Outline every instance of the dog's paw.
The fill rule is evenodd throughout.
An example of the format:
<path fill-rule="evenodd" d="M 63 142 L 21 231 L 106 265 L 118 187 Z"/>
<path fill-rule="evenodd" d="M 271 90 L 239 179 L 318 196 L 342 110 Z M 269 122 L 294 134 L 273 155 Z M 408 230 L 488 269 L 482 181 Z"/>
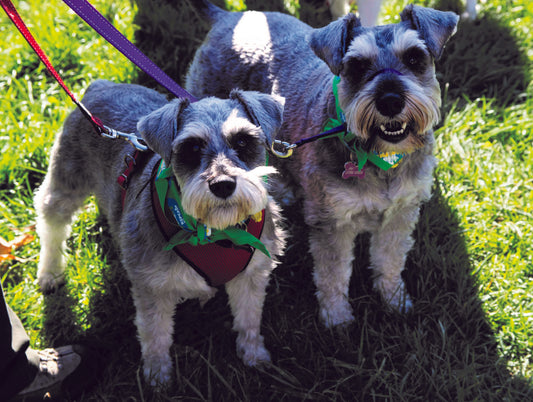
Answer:
<path fill-rule="evenodd" d="M 237 343 L 237 354 L 243 361 L 246 365 L 252 367 L 257 366 L 262 364 L 266 364 L 271 362 L 270 354 L 264 345 L 262 336 L 255 337 L 254 339 L 244 339 L 238 336 Z"/>
<path fill-rule="evenodd" d="M 384 301 L 391 309 L 403 314 L 411 310 L 413 306 L 413 304 L 409 295 L 405 289 L 403 281 L 401 284 L 393 288 L 392 290 L 380 288 L 378 284 L 376 287 L 380 293 Z"/>
<path fill-rule="evenodd" d="M 244 363 L 248 366 L 253 367 L 260 365 L 267 364 L 271 362 L 270 354 L 265 347 L 261 347 L 256 350 L 252 351 L 247 351 L 242 355 L 242 359 Z"/>
<path fill-rule="evenodd" d="M 145 380 L 153 387 L 157 389 L 161 390 L 165 388 L 170 384 L 171 380 L 172 364 L 169 357 L 163 362 L 157 361 L 153 361 L 149 362 L 145 360 L 143 366 L 143 372 Z"/>
<path fill-rule="evenodd" d="M 398 299 L 394 298 L 388 303 L 391 308 L 399 312 L 400 313 L 404 314 L 408 312 L 412 309 L 413 305 L 412 301 L 410 297 L 405 290 L 404 292 L 403 290 L 403 295 L 401 295 Z"/>
<path fill-rule="evenodd" d="M 353 315 L 352 308 L 346 300 L 345 302 L 337 304 L 334 309 L 332 305 L 325 307 L 320 307 L 320 317 L 325 326 L 329 328 L 340 326 L 346 326 L 350 324 L 355 319 Z"/>
<path fill-rule="evenodd" d="M 39 273 L 37 277 L 37 281 L 41 290 L 42 294 L 50 294 L 54 292 L 59 288 L 65 283 L 65 279 L 63 274 Z"/>

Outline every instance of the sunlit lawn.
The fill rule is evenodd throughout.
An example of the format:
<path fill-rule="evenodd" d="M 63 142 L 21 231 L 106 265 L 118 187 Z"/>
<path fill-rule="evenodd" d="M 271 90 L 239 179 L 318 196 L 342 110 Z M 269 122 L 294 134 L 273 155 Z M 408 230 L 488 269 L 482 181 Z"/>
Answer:
<path fill-rule="evenodd" d="M 533 88 L 530 81 L 533 52 L 533 3 L 526 1 L 480 1 L 480 21 L 461 24 L 437 70 L 443 85 L 443 121 L 436 130 L 438 165 L 433 199 L 425 206 L 415 235 L 417 242 L 407 262 L 407 279 L 415 302 L 414 311 L 403 317 L 387 312 L 373 293 L 365 267 L 368 260 L 365 238 L 356 244 L 358 257 L 351 295 L 357 322 L 339 333 L 324 329 L 319 322 L 304 227 L 297 209 L 286 212 L 294 236 L 286 257 L 272 279 L 264 315 L 263 334 L 273 357 L 273 367 L 257 370 L 246 368 L 236 356 L 230 316 L 223 291 L 202 310 L 192 301 L 178 309 L 175 341 L 176 385 L 156 398 L 194 400 L 438 400 L 531 400 L 533 396 L 533 266 L 531 248 L 533 240 Z M 0 262 L 0 272 L 6 300 L 22 319 L 35 348 L 83 341 L 97 348 L 102 370 L 97 383 L 85 396 L 85 400 L 150 400 L 155 397 L 139 378 L 140 352 L 132 322 L 133 310 L 127 281 L 93 199 L 80 214 L 69 241 L 68 285 L 56 296 L 42 297 L 35 281 L 39 244 L 37 239 L 13 251 L 17 259 Z M 0 15 L 0 237 L 10 240 L 23 233 L 33 234 L 35 215 L 32 198 L 46 171 L 51 143 L 73 105 L 5 15 Z M 101 77 L 119 82 L 137 82 L 138 70 L 57 0 L 42 2 L 15 2 L 29 26 L 73 91 L 80 96 L 91 81 Z M 166 1 L 98 1 L 92 3 L 132 40 L 138 27 L 133 22 L 139 7 L 140 46 L 179 81 L 189 61 L 190 48 L 198 46 L 203 37 L 181 42 L 180 30 L 196 33 L 199 25 L 184 2 L 169 1 L 165 8 L 155 6 Z M 289 1 L 292 11 L 326 23 L 326 7 L 315 12 L 309 1 L 300 3 Z M 380 22 L 395 22 L 406 1 L 386 1 Z M 167 29 L 169 35 L 159 39 L 156 33 Z M 242 8 L 241 2 L 231 2 L 234 8 Z M 179 59 L 164 55 L 180 53 Z"/>

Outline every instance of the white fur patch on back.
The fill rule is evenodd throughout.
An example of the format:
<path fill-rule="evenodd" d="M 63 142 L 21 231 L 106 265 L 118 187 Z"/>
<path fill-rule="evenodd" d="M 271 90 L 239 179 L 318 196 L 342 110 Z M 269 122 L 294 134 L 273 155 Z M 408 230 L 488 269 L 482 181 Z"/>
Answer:
<path fill-rule="evenodd" d="M 265 59 L 270 59 L 272 55 L 271 51 L 272 47 L 270 31 L 267 20 L 266 15 L 261 12 L 251 11 L 243 13 L 233 32 L 232 44 L 232 48 L 240 57 L 245 62 L 253 63 L 259 61 L 259 57 L 263 62 Z"/>

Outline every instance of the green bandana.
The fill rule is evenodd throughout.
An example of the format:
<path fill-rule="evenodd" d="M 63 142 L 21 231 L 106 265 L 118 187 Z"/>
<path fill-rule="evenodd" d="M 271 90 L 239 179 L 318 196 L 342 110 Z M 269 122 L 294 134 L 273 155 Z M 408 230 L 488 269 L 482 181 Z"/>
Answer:
<path fill-rule="evenodd" d="M 367 152 L 358 147 L 355 134 L 348 131 L 332 134 L 331 137 L 338 137 L 348 149 L 356 155 L 359 170 L 361 171 L 365 165 L 367 161 L 369 161 L 381 169 L 386 171 L 397 166 L 405 155 L 406 154 L 388 153 L 379 154 L 375 152 Z M 335 76 L 333 82 L 333 92 L 335 99 L 337 118 L 331 118 L 327 121 L 323 131 L 326 131 L 339 126 L 345 123 L 345 117 L 343 112 L 339 105 L 338 96 L 338 90 L 337 86 L 340 81 L 340 76 Z"/>
<path fill-rule="evenodd" d="M 176 245 L 188 243 L 194 246 L 199 245 L 203 245 L 221 240 L 229 240 L 234 244 L 239 246 L 248 245 L 258 249 L 270 258 L 270 254 L 263 243 L 253 235 L 244 230 L 234 226 L 222 230 L 212 229 L 203 224 L 199 224 L 197 220 L 184 212 L 181 203 L 180 196 L 174 176 L 171 167 L 166 167 L 162 159 L 155 178 L 155 186 L 159 202 L 163 211 L 165 211 L 165 205 L 167 205 L 179 226 L 183 229 L 179 231 L 170 239 L 168 244 L 165 246 L 165 250 L 172 250 Z"/>

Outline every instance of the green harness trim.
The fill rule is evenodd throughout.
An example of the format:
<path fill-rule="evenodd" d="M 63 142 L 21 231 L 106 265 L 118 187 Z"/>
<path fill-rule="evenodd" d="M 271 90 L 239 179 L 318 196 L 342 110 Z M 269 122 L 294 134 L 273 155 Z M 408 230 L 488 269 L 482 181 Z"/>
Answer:
<path fill-rule="evenodd" d="M 170 239 L 168 244 L 165 246 L 165 250 L 172 250 L 176 245 L 188 243 L 194 246 L 207 244 L 222 240 L 228 240 L 238 246 L 248 245 L 261 251 L 270 258 L 270 254 L 263 243 L 256 237 L 241 228 L 234 226 L 222 230 L 212 229 L 203 224 L 199 224 L 197 220 L 184 212 L 181 202 L 177 184 L 171 167 L 166 167 L 164 161 L 161 160 L 154 183 L 160 205 L 164 212 L 167 205 L 179 226 L 183 229 L 179 231 Z"/>
<path fill-rule="evenodd" d="M 385 171 L 398 166 L 398 165 L 406 154 L 404 153 L 395 153 L 389 152 L 380 154 L 376 152 L 366 152 L 360 148 L 355 134 L 346 130 L 342 132 L 333 134 L 330 136 L 323 137 L 323 139 L 328 138 L 337 137 L 350 151 L 356 155 L 359 170 L 361 171 L 367 162 L 368 161 L 372 163 L 379 168 Z M 335 76 L 333 80 L 333 94 L 334 94 L 337 119 L 329 118 L 324 127 L 324 131 L 326 131 L 344 124 L 345 122 L 345 116 L 339 104 L 337 87 L 340 80 L 340 76 Z"/>

